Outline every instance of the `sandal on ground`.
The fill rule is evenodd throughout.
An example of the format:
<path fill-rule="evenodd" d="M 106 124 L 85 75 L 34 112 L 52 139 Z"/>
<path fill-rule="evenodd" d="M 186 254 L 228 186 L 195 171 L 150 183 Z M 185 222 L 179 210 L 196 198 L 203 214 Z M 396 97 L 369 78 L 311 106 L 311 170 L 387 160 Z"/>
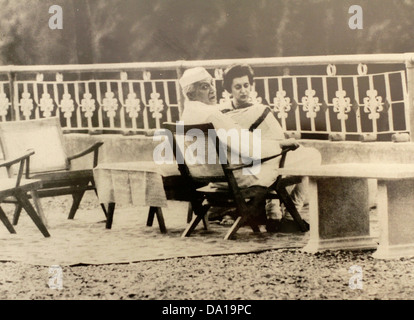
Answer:
<path fill-rule="evenodd" d="M 220 225 L 224 225 L 229 226 L 233 225 L 235 221 L 231 215 L 224 215 L 220 223 Z"/>

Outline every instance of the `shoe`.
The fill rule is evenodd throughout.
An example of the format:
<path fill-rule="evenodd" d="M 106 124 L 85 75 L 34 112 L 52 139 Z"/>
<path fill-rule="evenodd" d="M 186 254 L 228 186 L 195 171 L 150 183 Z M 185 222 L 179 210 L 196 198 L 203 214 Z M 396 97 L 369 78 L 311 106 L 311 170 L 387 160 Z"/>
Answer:
<path fill-rule="evenodd" d="M 226 215 L 228 214 L 224 215 L 220 223 L 220 225 L 230 226 L 234 224 L 235 221 L 231 215 Z"/>
<path fill-rule="evenodd" d="M 277 219 L 267 219 L 265 227 L 267 232 L 272 233 L 278 232 L 280 228 L 280 226 L 281 220 Z"/>
<path fill-rule="evenodd" d="M 231 216 L 234 212 L 235 210 L 232 208 L 215 207 L 211 207 L 208 211 L 207 215 L 209 221 L 217 221 L 217 220 L 221 221 L 226 215 L 230 215 Z"/>
<path fill-rule="evenodd" d="M 281 218 L 279 232 L 288 233 L 292 233 L 301 232 L 301 231 L 298 224 L 293 220 L 292 220 L 284 218 L 282 220 Z M 307 224 L 308 225 L 306 221 L 304 221 L 306 225 Z"/>

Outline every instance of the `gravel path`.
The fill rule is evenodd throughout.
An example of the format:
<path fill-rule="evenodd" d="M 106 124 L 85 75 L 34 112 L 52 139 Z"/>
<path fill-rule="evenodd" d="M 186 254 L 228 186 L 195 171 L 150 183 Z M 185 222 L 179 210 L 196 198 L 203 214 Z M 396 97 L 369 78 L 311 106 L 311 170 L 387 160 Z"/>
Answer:
<path fill-rule="evenodd" d="M 174 300 L 195 299 L 250 299 L 254 300 L 299 299 L 412 299 L 414 295 L 414 276 L 412 272 L 414 265 L 414 259 L 404 259 L 393 261 L 374 260 L 370 255 L 371 251 L 347 252 L 329 252 L 315 255 L 305 254 L 296 250 L 276 250 L 257 254 L 214 256 L 195 258 L 182 258 L 126 264 L 87 266 L 63 267 L 63 290 L 49 289 L 48 284 L 49 275 L 47 267 L 36 267 L 10 262 L 0 264 L 0 299 L 142 299 L 170 299 Z M 352 289 L 348 286 L 351 275 L 348 269 L 353 265 L 362 266 L 362 289 Z"/>
<path fill-rule="evenodd" d="M 298 299 L 412 299 L 414 295 L 414 259 L 386 260 L 376 260 L 371 257 L 372 251 L 344 251 L 326 252 L 313 255 L 304 253 L 296 249 L 280 249 L 257 253 L 170 259 L 122 264 L 63 266 L 63 290 L 49 289 L 49 268 L 45 266 L 34 266 L 22 263 L 8 262 L 0 262 L 0 299 L 106 299 L 115 300 L 136 299 L 145 300 L 156 299 L 161 300 L 210 299 L 227 300 L 231 299 L 252 300 Z M 356 265 L 362 267 L 362 289 L 351 289 L 349 285 L 351 277 L 356 275 L 349 272 L 349 268 Z M 93 207 L 95 202 L 86 199 L 82 207 Z M 45 206 L 59 206 L 56 202 L 45 201 Z M 61 203 L 65 208 L 68 203 Z"/>

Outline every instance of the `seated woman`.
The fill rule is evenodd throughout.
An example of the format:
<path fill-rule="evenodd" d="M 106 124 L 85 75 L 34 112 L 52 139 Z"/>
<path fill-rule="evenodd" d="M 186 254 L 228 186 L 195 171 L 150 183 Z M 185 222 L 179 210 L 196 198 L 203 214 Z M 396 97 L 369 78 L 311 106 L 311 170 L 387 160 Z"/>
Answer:
<path fill-rule="evenodd" d="M 254 73 L 252 69 L 249 65 L 243 65 L 237 64 L 231 66 L 225 70 L 223 77 L 223 88 L 230 94 L 232 98 L 228 103 L 221 106 L 221 111 L 233 119 L 239 126 L 250 130 L 257 129 L 261 129 L 262 137 L 279 141 L 285 139 L 284 132 L 273 112 L 267 105 L 261 104 L 256 102 L 252 102 L 251 96 L 254 80 Z M 321 155 L 316 149 L 301 147 L 296 150 L 288 153 L 284 167 L 310 165 L 319 165 L 321 162 Z M 307 178 L 300 183 L 287 188 L 296 207 L 299 212 L 302 208 L 306 199 Z M 278 200 L 268 200 L 266 203 L 266 212 L 275 219 L 290 219 L 290 217 L 282 213 Z"/>

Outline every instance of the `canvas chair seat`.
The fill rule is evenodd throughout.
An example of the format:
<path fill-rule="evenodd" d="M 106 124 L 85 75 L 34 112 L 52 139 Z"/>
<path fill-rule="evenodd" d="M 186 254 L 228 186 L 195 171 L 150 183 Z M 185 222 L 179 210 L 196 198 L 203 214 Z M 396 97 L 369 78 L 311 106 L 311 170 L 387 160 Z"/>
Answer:
<path fill-rule="evenodd" d="M 52 188 L 62 186 L 70 186 L 74 184 L 74 181 L 76 181 L 76 184 L 83 184 L 81 185 L 87 184 L 93 181 L 93 172 L 90 170 L 70 170 L 66 171 L 61 171 L 45 173 L 42 173 L 31 175 L 31 179 L 41 179 L 43 183 L 43 187 L 44 189 L 48 188 Z"/>
<path fill-rule="evenodd" d="M 212 199 L 216 196 L 218 197 L 222 197 L 225 195 L 231 196 L 232 192 L 230 188 L 222 186 L 215 186 L 210 184 L 195 190 L 200 193 L 204 194 Z M 260 186 L 251 186 L 251 187 L 240 189 L 241 195 L 245 198 L 251 198 L 255 196 L 260 193 L 265 195 L 270 198 L 272 197 L 272 192 L 268 188 Z"/>

